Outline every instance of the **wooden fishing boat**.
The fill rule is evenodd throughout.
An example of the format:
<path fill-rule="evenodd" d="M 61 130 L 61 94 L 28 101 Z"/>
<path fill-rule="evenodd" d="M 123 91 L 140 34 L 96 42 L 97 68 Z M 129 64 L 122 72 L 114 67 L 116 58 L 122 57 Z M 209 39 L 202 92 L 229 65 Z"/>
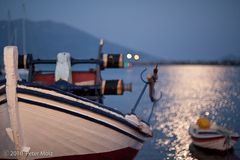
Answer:
<path fill-rule="evenodd" d="M 228 130 L 224 128 L 217 125 L 213 122 L 211 122 L 206 118 L 200 118 L 197 123 L 198 124 L 191 124 L 189 129 L 189 133 L 192 139 L 193 144 L 200 147 L 205 148 L 216 150 L 225 151 L 230 149 L 236 144 L 239 137 L 240 136 L 236 133 L 230 130 Z"/>
<path fill-rule="evenodd" d="M 107 160 L 105 159 L 129 160 L 134 158 L 137 153 L 142 147 L 145 140 L 153 135 L 149 124 L 141 120 L 133 113 L 125 115 L 121 112 L 104 105 L 102 102 L 103 95 L 110 94 L 122 95 L 125 90 L 130 90 L 130 85 L 124 87 L 124 83 L 120 80 L 102 81 L 100 74 L 101 67 L 111 67 L 113 68 L 122 67 L 121 56 L 109 55 L 102 58 L 104 60 L 82 60 L 70 59 L 69 54 L 63 53 L 59 54 L 57 60 L 33 60 L 31 56 L 18 56 L 17 47 L 4 47 L 4 59 L 6 76 L 6 80 L 0 81 L 0 159 L 82 159 L 86 160 L 90 159 Z M 38 73 L 34 71 L 34 65 L 41 63 L 57 63 L 55 74 Z M 88 72 L 71 72 L 70 67 L 75 63 L 92 63 L 96 64 L 96 69 Z M 24 81 L 19 78 L 18 68 L 23 68 L 28 69 L 29 73 L 28 80 Z M 104 45 L 101 42 L 100 49 Z"/>

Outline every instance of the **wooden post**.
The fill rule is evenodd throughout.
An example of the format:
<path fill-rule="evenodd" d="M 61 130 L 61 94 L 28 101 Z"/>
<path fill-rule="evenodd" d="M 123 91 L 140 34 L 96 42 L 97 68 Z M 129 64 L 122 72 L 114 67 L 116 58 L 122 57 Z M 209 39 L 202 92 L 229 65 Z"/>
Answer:
<path fill-rule="evenodd" d="M 13 143 L 15 144 L 15 148 L 18 154 L 19 153 L 16 158 L 18 159 L 22 159 L 21 153 L 23 144 L 23 141 L 21 135 L 20 123 L 19 119 L 18 102 L 16 90 L 17 86 L 17 81 L 19 80 L 18 67 L 18 52 L 17 47 L 13 46 L 8 46 L 4 48 L 4 63 L 6 75 L 6 93 L 7 99 L 8 109 L 10 120 L 10 132 L 12 132 Z"/>
<path fill-rule="evenodd" d="M 97 64 L 96 67 L 96 82 L 95 82 L 97 86 L 100 86 L 101 84 L 101 78 L 102 80 L 101 75 L 100 69 L 101 71 L 100 64 Z M 102 39 L 100 39 L 98 53 L 98 60 L 102 59 L 101 58 L 102 51 L 104 44 L 104 40 Z M 103 101 L 102 97 L 98 92 L 96 87 L 95 92 L 96 96 L 97 94 L 97 100 L 99 103 L 103 103 Z"/>

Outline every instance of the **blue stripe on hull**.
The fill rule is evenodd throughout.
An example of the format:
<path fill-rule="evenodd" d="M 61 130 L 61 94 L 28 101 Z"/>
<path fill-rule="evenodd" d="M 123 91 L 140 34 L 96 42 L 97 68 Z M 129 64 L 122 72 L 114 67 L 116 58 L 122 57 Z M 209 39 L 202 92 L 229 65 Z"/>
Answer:
<path fill-rule="evenodd" d="M 18 98 L 19 102 L 22 102 L 38 106 L 54 110 L 58 111 L 78 117 L 92 122 L 95 123 L 99 124 L 114 130 L 125 135 L 138 141 L 138 142 L 142 143 L 145 141 L 131 134 L 112 125 L 102 121 L 95 119 L 91 117 L 85 116 L 87 115 L 82 115 L 82 114 L 67 110 L 67 109 L 60 108 L 55 106 L 43 103 L 33 101 L 21 98 Z"/>
<path fill-rule="evenodd" d="M 0 89 L 0 96 L 6 93 L 6 87 L 4 87 Z M 2 86 L 4 85 L 0 85 L 0 87 Z"/>
<path fill-rule="evenodd" d="M 3 79 L 1 80 L 0 81 L 0 85 L 2 85 L 6 83 L 6 81 L 7 80 Z"/>
<path fill-rule="evenodd" d="M 7 103 L 7 100 L 5 99 L 1 101 L 0 100 L 0 105 Z"/>

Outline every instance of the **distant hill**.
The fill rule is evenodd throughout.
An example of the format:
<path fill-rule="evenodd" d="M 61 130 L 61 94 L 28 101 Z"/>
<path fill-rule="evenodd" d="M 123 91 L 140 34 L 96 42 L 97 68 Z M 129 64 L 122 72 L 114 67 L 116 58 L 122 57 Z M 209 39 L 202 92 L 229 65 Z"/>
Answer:
<path fill-rule="evenodd" d="M 98 48 L 99 38 L 92 35 L 83 31 L 70 26 L 63 23 L 59 23 L 51 21 L 32 21 L 26 20 L 26 35 L 27 53 L 32 53 L 34 56 L 34 58 L 55 58 L 57 53 L 65 51 L 71 53 L 72 57 L 77 58 L 95 58 L 98 52 Z M 141 60 L 136 64 L 153 64 L 157 63 L 162 64 L 239 64 L 240 57 L 235 55 L 228 55 L 219 60 L 210 61 L 210 60 L 201 61 L 197 60 L 174 61 L 166 59 L 161 59 L 145 53 L 116 44 L 112 43 L 108 41 L 105 41 L 104 52 L 109 53 L 125 53 L 125 54 L 129 52 L 133 53 L 137 53 L 141 55 Z M 18 46 L 19 52 L 21 55 L 22 51 L 22 20 L 15 20 L 8 24 L 8 21 L 0 21 L 0 51 L 1 49 L 0 58 L 0 68 L 2 64 L 2 58 L 3 48 L 9 44 Z"/>
<path fill-rule="evenodd" d="M 37 22 L 26 20 L 26 40 L 27 48 L 26 46 L 27 53 L 33 53 L 35 58 L 55 58 L 58 52 L 66 51 L 71 53 L 72 57 L 79 58 L 92 58 L 96 57 L 98 52 L 98 48 L 99 38 L 96 37 L 90 34 L 75 28 L 62 23 L 58 23 L 51 21 L 41 21 Z M 9 25 L 7 21 L 0 21 L 0 48 L 2 52 L 4 46 L 8 45 L 8 41 L 10 41 L 10 44 L 18 46 L 19 53 L 22 53 L 22 20 L 13 20 Z M 139 53 L 146 60 L 151 60 L 156 59 L 151 56 L 144 53 L 140 52 L 106 41 L 105 42 L 104 51 L 110 53 L 108 52 L 121 53 L 128 53 L 126 52 Z M 0 54 L 0 59 L 2 59 L 2 54 Z"/>

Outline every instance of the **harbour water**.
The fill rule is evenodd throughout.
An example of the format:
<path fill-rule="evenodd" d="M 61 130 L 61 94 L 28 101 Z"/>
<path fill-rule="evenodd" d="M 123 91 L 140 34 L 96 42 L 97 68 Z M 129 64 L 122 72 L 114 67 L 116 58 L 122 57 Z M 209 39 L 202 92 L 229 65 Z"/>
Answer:
<path fill-rule="evenodd" d="M 188 128 L 191 122 L 195 122 L 200 115 L 205 115 L 219 124 L 240 133 L 240 67 L 226 66 L 218 66 L 182 65 L 184 66 L 174 65 L 170 66 L 159 66 L 159 79 L 157 85 L 157 97 L 162 93 L 162 97 L 160 101 L 156 102 L 153 116 L 150 122 L 153 128 L 154 136 L 145 143 L 142 150 L 137 155 L 136 160 L 169 160 L 173 159 L 180 160 L 190 160 L 194 159 L 199 160 L 236 160 L 240 159 L 240 141 L 235 145 L 233 150 L 225 153 L 214 152 L 197 148 L 191 144 L 191 140 L 188 134 Z M 113 97 L 106 97 L 105 103 L 109 105 L 113 105 L 118 109 L 125 113 L 130 112 L 144 84 L 141 81 L 139 76 L 144 67 L 138 67 L 127 70 L 122 70 L 121 72 L 107 71 L 103 74 L 103 78 L 119 78 L 124 77 L 124 80 L 128 82 L 133 82 L 133 93 L 128 93 L 121 97 L 111 96 Z M 149 114 L 152 106 L 149 99 L 145 93 L 136 112 L 142 119 L 147 120 Z M 147 66 L 150 73 L 153 67 Z"/>
<path fill-rule="evenodd" d="M 146 91 L 136 111 L 136 114 L 146 121 L 150 113 L 151 108 L 154 104 L 154 113 L 150 122 L 153 128 L 154 134 L 152 138 L 146 141 L 142 149 L 135 158 L 135 160 L 219 160 L 240 160 L 240 142 L 237 143 L 231 151 L 224 153 L 215 152 L 204 150 L 197 148 L 191 144 L 191 140 L 188 134 L 188 128 L 191 122 L 195 122 L 200 115 L 207 115 L 210 119 L 215 121 L 219 124 L 240 133 L 240 67 L 229 66 L 225 66 L 175 65 L 168 65 L 164 66 L 159 66 L 158 80 L 156 88 L 157 88 L 155 97 L 159 97 L 162 93 L 162 98 L 157 102 L 152 105 Z M 105 104 L 115 108 L 125 113 L 129 113 L 134 105 L 144 85 L 140 78 L 140 74 L 145 67 L 136 67 L 129 69 L 117 70 L 107 70 L 103 72 L 102 79 L 119 79 L 123 78 L 124 82 L 133 82 L 133 93 L 126 93 L 122 96 L 106 96 L 104 100 Z M 145 66 L 149 69 L 147 72 L 151 73 L 153 66 Z M 147 73 L 142 74 L 145 78 Z"/>

